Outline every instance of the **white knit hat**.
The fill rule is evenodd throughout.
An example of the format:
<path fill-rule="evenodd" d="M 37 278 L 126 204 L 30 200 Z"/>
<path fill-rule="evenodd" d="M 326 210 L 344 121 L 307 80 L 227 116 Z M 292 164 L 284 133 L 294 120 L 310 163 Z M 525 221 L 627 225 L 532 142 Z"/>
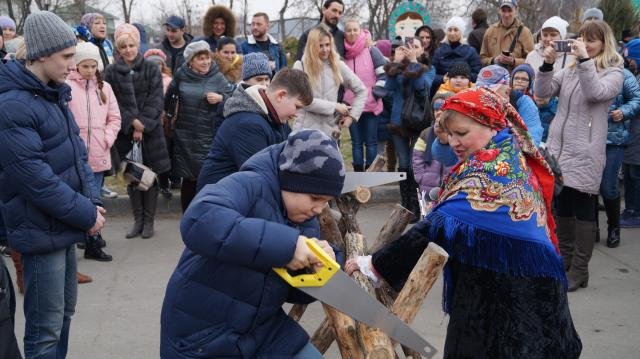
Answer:
<path fill-rule="evenodd" d="M 464 34 L 466 30 L 466 23 L 464 19 L 458 16 L 454 16 L 446 23 L 445 30 L 446 31 L 451 27 L 456 27 Z"/>
<path fill-rule="evenodd" d="M 80 42 L 76 47 L 76 52 L 74 58 L 76 65 L 80 64 L 82 61 L 90 59 L 96 61 L 98 65 L 98 71 L 103 72 L 103 63 L 102 63 L 98 47 L 92 43 L 88 42 Z"/>
<path fill-rule="evenodd" d="M 542 30 L 550 28 L 557 30 L 560 34 L 561 39 L 565 39 L 567 31 L 567 27 L 569 26 L 569 23 L 563 19 L 557 16 L 553 16 L 545 21 L 542 26 L 541 29 Z"/>

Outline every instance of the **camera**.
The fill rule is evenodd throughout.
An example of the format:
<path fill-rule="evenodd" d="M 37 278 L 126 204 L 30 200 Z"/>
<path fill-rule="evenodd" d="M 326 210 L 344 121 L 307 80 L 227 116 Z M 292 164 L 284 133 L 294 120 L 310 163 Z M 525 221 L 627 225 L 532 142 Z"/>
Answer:
<path fill-rule="evenodd" d="M 414 41 L 414 37 L 413 37 L 407 36 L 409 37 L 405 37 L 404 41 L 405 45 L 406 46 L 410 48 L 412 47 Z"/>
<path fill-rule="evenodd" d="M 561 52 L 571 52 L 571 41 L 567 40 L 558 40 L 554 41 L 554 47 L 556 51 Z"/>

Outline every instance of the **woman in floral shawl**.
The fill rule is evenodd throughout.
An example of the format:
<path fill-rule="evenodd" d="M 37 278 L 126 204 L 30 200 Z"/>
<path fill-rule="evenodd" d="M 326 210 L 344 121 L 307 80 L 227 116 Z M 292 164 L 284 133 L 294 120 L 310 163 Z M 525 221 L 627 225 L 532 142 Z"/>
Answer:
<path fill-rule="evenodd" d="M 376 281 L 381 278 L 399 290 L 429 242 L 434 241 L 451 255 L 444 272 L 443 308 L 450 316 L 443 358 L 578 358 L 583 347 L 573 324 L 567 301 L 567 284 L 554 232 L 555 225 L 551 213 L 551 199 L 553 195 L 553 174 L 529 136 L 520 116 L 508 102 L 484 87 L 463 91 L 447 99 L 442 108 L 441 125 L 447 131 L 449 143 L 460 160 L 445 180 L 435 206 L 425 219 L 396 241 L 370 256 L 350 259 L 345 268 L 348 273 L 358 269 Z"/>

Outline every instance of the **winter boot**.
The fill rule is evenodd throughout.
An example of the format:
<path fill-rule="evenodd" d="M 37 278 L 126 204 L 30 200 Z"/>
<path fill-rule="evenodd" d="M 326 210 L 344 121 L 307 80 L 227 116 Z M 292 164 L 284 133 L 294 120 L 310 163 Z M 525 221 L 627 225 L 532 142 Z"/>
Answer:
<path fill-rule="evenodd" d="M 80 272 L 76 272 L 77 283 L 79 284 L 83 284 L 92 282 L 92 277 L 89 276 L 81 273 Z"/>
<path fill-rule="evenodd" d="M 401 206 L 405 208 L 406 209 L 410 210 L 409 205 L 409 193 L 407 189 L 409 185 L 408 180 L 404 180 L 399 182 L 400 193 L 401 199 Z M 401 172 L 407 172 L 407 168 L 399 168 L 398 171 Z"/>
<path fill-rule="evenodd" d="M 588 269 L 588 264 L 591 258 L 595 242 L 595 234 L 597 229 L 595 222 L 587 221 L 576 221 L 575 230 L 575 251 L 569 272 L 567 273 L 568 285 L 568 291 L 574 291 L 580 288 L 587 288 L 589 276 Z"/>
<path fill-rule="evenodd" d="M 18 252 L 12 249 L 10 253 L 15 267 L 16 273 L 16 280 L 18 288 L 18 290 L 20 294 L 24 294 L 24 285 L 23 266 L 21 260 L 21 254 Z"/>
<path fill-rule="evenodd" d="M 144 222 L 143 220 L 144 226 L 143 224 L 142 238 L 151 238 L 154 234 L 154 219 L 157 205 L 158 193 L 158 187 L 154 185 L 145 192 L 143 194 Z"/>
<path fill-rule="evenodd" d="M 91 259 L 103 262 L 112 261 L 112 256 L 107 254 L 101 249 L 97 236 L 86 236 L 85 240 L 85 244 L 84 259 Z"/>
<path fill-rule="evenodd" d="M 604 203 L 605 209 L 607 215 L 608 231 L 607 241 L 606 243 L 608 248 L 613 248 L 617 247 L 620 243 L 620 197 L 612 199 L 604 199 Z"/>
<path fill-rule="evenodd" d="M 569 271 L 573 259 L 575 242 L 575 231 L 576 221 L 574 217 L 556 217 L 556 234 L 558 239 L 559 247 L 563 259 L 563 263 L 565 272 Z"/>
<path fill-rule="evenodd" d="M 143 204 L 143 196 L 142 192 L 131 186 L 128 186 L 127 189 L 134 217 L 134 224 L 131 230 L 126 234 L 126 238 L 132 238 L 136 237 L 142 233 L 143 229 L 143 221 L 144 217 Z"/>
<path fill-rule="evenodd" d="M 354 172 L 364 172 L 364 168 L 362 164 L 353 164 L 353 168 Z"/>
<path fill-rule="evenodd" d="M 415 180 L 413 171 L 408 169 L 407 174 L 407 181 L 406 179 L 407 184 L 408 208 L 414 215 L 410 222 L 411 223 L 417 223 L 420 218 L 420 206 L 418 201 L 417 190 L 418 186 Z"/>
<path fill-rule="evenodd" d="M 385 143 L 385 154 L 387 162 L 387 171 L 390 172 L 394 172 L 397 164 L 396 157 L 395 147 L 392 140 L 387 140 Z"/>

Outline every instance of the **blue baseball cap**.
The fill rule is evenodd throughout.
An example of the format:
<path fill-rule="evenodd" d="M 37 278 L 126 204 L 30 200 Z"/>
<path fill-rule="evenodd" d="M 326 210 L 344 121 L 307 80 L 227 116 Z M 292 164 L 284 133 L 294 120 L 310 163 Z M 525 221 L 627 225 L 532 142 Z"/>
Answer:
<path fill-rule="evenodd" d="M 517 0 L 501 0 L 499 4 L 499 8 L 501 8 L 505 6 L 508 6 L 513 9 L 517 7 Z"/>
<path fill-rule="evenodd" d="M 185 27 L 185 22 L 183 18 L 179 16 L 173 15 L 168 17 L 166 21 L 163 25 L 164 25 L 173 29 L 180 29 Z"/>

